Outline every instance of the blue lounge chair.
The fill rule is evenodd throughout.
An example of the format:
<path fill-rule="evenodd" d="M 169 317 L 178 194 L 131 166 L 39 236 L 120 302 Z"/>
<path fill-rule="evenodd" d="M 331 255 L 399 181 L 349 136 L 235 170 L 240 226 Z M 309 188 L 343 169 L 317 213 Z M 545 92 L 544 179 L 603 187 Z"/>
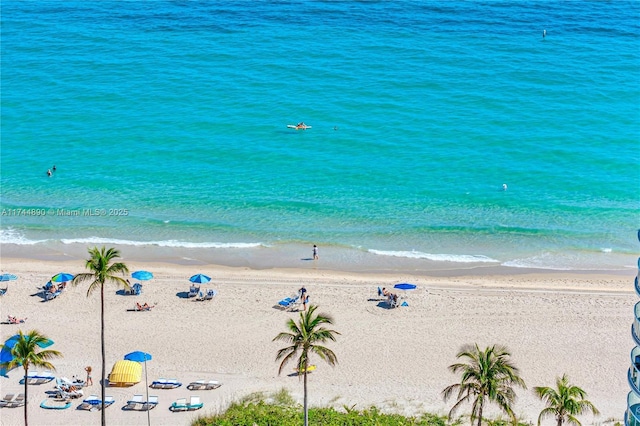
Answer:
<path fill-rule="evenodd" d="M 142 291 L 142 284 L 138 283 L 134 283 L 126 292 L 125 290 L 125 294 L 130 295 L 141 295 Z"/>
<path fill-rule="evenodd" d="M 200 291 L 200 287 L 196 286 L 191 286 L 188 295 L 188 297 L 196 297 Z"/>
<path fill-rule="evenodd" d="M 94 411 L 102 409 L 102 402 L 101 398 L 97 395 L 91 395 L 84 400 L 77 408 L 81 410 L 85 410 Z M 115 401 L 114 396 L 105 396 L 104 406 L 106 408 L 112 405 Z"/>
<path fill-rule="evenodd" d="M 297 304 L 299 298 L 300 297 L 297 296 L 293 297 L 288 297 L 283 299 L 278 302 L 278 304 L 286 309 L 288 309 L 292 307 Z"/>

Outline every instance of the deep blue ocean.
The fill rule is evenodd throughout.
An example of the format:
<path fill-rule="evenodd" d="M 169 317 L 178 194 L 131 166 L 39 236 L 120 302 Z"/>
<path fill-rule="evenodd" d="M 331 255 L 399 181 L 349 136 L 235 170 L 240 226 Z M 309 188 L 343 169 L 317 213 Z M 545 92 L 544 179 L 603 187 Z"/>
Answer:
<path fill-rule="evenodd" d="M 0 240 L 4 254 L 85 252 L 92 245 L 116 245 L 123 252 L 167 260 L 291 267 L 310 256 L 312 243 L 320 246 L 322 267 L 339 269 L 430 270 L 484 267 L 635 271 L 640 208 L 640 1 L 613 1 L 17 1 L 1 1 L 1 158 Z M 302 121 L 313 127 L 303 131 L 286 127 Z"/>

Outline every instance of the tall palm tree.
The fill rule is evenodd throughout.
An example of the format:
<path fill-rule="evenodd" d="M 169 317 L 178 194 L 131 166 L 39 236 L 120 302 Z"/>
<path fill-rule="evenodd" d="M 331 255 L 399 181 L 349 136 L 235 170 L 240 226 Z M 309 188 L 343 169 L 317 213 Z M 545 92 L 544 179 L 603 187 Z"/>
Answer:
<path fill-rule="evenodd" d="M 113 262 L 113 260 L 120 257 L 119 251 L 113 248 L 106 249 L 104 246 L 100 249 L 95 247 L 88 250 L 90 257 L 86 262 L 86 268 L 92 272 L 76 274 L 71 284 L 76 285 L 90 280 L 90 282 L 87 292 L 87 297 L 97 289 L 100 288 L 101 310 L 101 349 L 102 361 L 101 384 L 102 408 L 101 420 L 103 426 L 106 424 L 104 405 L 105 393 L 105 356 L 104 293 L 105 284 L 109 283 L 113 283 L 118 286 L 122 285 L 128 287 L 126 280 L 118 275 L 125 276 L 128 272 L 128 267 L 123 263 L 117 262 Z"/>
<path fill-rule="evenodd" d="M 511 419 L 516 424 L 516 417 L 511 407 L 516 397 L 513 386 L 527 387 L 524 382 L 518 375 L 519 370 L 509 360 L 510 354 L 505 347 L 496 345 L 487 348 L 482 352 L 476 344 L 463 346 L 457 355 L 458 359 L 462 358 L 466 359 L 467 363 L 458 363 L 448 366 L 453 373 L 461 372 L 462 377 L 460 383 L 448 386 L 442 391 L 445 401 L 457 391 L 457 401 L 450 411 L 449 416 L 453 416 L 454 412 L 465 402 L 472 402 L 471 425 L 477 418 L 477 426 L 481 426 L 483 412 L 486 402 L 495 402 Z"/>
<path fill-rule="evenodd" d="M 316 343 L 324 343 L 329 340 L 336 341 L 335 336 L 341 333 L 324 327 L 325 324 L 333 324 L 333 319 L 325 314 L 315 314 L 317 306 L 311 305 L 307 311 L 301 312 L 298 324 L 292 318 L 287 321 L 288 332 L 279 333 L 273 340 L 285 341 L 291 345 L 279 350 L 276 357 L 276 361 L 282 359 L 279 369 L 279 375 L 287 363 L 298 356 L 296 370 L 303 375 L 304 389 L 304 425 L 308 426 L 308 409 L 307 376 L 309 365 L 309 353 L 314 353 L 333 367 L 337 362 L 337 356 L 329 349 Z"/>
<path fill-rule="evenodd" d="M 25 426 L 28 426 L 28 379 L 27 379 L 29 367 L 32 366 L 55 371 L 55 367 L 49 362 L 49 360 L 63 355 L 55 350 L 42 349 L 40 348 L 48 346 L 52 343 L 47 337 L 41 334 L 37 330 L 32 330 L 26 335 L 20 330 L 17 339 L 11 350 L 12 360 L 2 363 L 2 366 L 8 370 L 22 365 L 24 372 L 24 394 L 25 398 L 24 413 Z"/>
<path fill-rule="evenodd" d="M 582 425 L 575 416 L 590 411 L 595 415 L 600 413 L 591 402 L 585 399 L 587 395 L 585 391 L 574 385 L 570 385 L 566 374 L 556 380 L 557 389 L 546 387 L 534 387 L 534 392 L 540 399 L 546 403 L 547 407 L 541 411 L 538 420 L 538 425 L 540 425 L 543 418 L 551 416 L 555 417 L 558 426 L 561 426 L 565 422 L 580 426 Z"/>

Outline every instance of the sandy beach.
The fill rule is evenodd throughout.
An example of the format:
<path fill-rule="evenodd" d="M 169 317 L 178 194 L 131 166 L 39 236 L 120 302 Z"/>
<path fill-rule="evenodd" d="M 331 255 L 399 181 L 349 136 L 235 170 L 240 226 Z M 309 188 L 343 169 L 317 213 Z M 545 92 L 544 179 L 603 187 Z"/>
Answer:
<path fill-rule="evenodd" d="M 271 341 L 284 328 L 287 318 L 297 318 L 299 313 L 277 310 L 277 301 L 294 294 L 302 284 L 308 289 L 311 304 L 319 305 L 319 311 L 333 316 L 339 336 L 337 342 L 327 344 L 337 355 L 339 364 L 333 368 L 316 359 L 317 369 L 309 378 L 310 405 L 353 406 L 362 409 L 374 404 L 385 411 L 411 415 L 424 411 L 446 414 L 454 402 L 444 402 L 440 391 L 459 379 L 447 370 L 463 344 L 506 344 L 529 389 L 517 391 L 516 413 L 525 420 L 535 422 L 543 404 L 533 396 L 533 386 L 554 386 L 556 377 L 566 373 L 572 382 L 585 390 L 602 415 L 579 417 L 584 425 L 623 421 L 628 387 L 626 378 L 632 341 L 629 331 L 637 298 L 633 290 L 634 270 L 627 275 L 572 273 L 538 273 L 511 275 L 464 275 L 430 277 L 425 275 L 348 273 L 316 269 L 254 269 L 201 265 L 195 266 L 125 261 L 131 271 L 142 269 L 153 272 L 154 279 L 143 283 L 142 296 L 126 296 L 114 286 L 105 288 L 107 373 L 127 353 L 141 349 L 154 357 L 147 365 L 149 382 L 162 377 L 179 379 L 184 385 L 172 390 L 148 390 L 159 397 L 159 405 L 149 413 L 152 425 L 186 425 L 197 416 L 212 413 L 253 392 L 273 392 L 285 388 L 302 403 L 302 382 L 287 373 L 279 376 L 275 355 L 283 343 Z M 84 366 L 93 366 L 94 385 L 85 389 L 85 394 L 100 394 L 100 300 L 98 292 L 86 297 L 86 287 L 69 287 L 56 299 L 44 303 L 39 290 L 57 272 L 84 273 L 84 261 L 65 262 L 2 258 L 2 271 L 17 274 L 19 280 L 8 282 L 8 291 L 0 300 L 3 320 L 9 315 L 28 319 L 24 325 L 0 325 L 3 342 L 18 331 L 37 330 L 51 338 L 64 357 L 54 361 L 59 376 L 84 376 Z M 100 413 L 76 410 L 80 400 L 66 410 L 45 410 L 38 406 L 54 383 L 29 387 L 29 413 L 31 425 L 99 425 Z M 144 374 L 142 382 L 127 388 L 107 388 L 107 394 L 115 397 L 116 403 L 106 411 L 108 425 L 146 424 L 147 413 L 121 410 L 129 398 L 145 392 Z M 390 287 L 399 282 L 417 283 L 418 289 L 406 294 L 407 307 L 389 310 L 377 295 L 377 287 Z M 219 293 L 209 302 L 198 302 L 184 297 L 189 289 L 189 277 L 198 272 L 214 278 L 201 288 L 215 288 Z M 168 410 L 173 400 L 199 394 L 205 408 L 190 413 L 173 413 Z M 21 370 L 14 370 L 0 380 L 2 394 L 22 392 Z M 197 379 L 220 380 L 224 385 L 216 390 L 190 392 L 185 385 Z M 23 409 L 1 409 L 1 425 L 22 425 Z M 131 312 L 136 302 L 158 305 L 149 312 Z"/>

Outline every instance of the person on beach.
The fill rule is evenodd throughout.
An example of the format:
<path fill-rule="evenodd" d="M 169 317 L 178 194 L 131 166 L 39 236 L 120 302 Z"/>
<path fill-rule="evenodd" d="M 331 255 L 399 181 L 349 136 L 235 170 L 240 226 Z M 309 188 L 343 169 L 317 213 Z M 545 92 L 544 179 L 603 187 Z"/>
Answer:
<path fill-rule="evenodd" d="M 303 299 L 307 291 L 305 287 L 303 285 L 298 291 L 299 297 Z"/>
<path fill-rule="evenodd" d="M 306 293 L 302 296 L 303 310 L 306 311 L 306 309 L 309 297 Z"/>
<path fill-rule="evenodd" d="M 85 369 L 87 373 L 86 385 L 88 386 L 93 385 L 92 376 L 91 378 L 92 367 L 90 366 L 85 367 Z"/>
<path fill-rule="evenodd" d="M 314 244 L 313 247 L 313 258 L 314 260 L 318 260 L 319 258 L 318 253 L 318 249 L 317 245 Z"/>
<path fill-rule="evenodd" d="M 27 318 L 21 319 L 17 319 L 19 318 L 9 315 L 8 316 L 8 322 L 11 324 L 16 324 L 23 323 L 25 322 Z"/>
<path fill-rule="evenodd" d="M 138 303 L 136 303 L 136 307 L 138 311 L 149 311 L 156 305 L 152 306 L 148 305 L 148 303 L 143 303 L 145 304 L 141 305 Z"/>

